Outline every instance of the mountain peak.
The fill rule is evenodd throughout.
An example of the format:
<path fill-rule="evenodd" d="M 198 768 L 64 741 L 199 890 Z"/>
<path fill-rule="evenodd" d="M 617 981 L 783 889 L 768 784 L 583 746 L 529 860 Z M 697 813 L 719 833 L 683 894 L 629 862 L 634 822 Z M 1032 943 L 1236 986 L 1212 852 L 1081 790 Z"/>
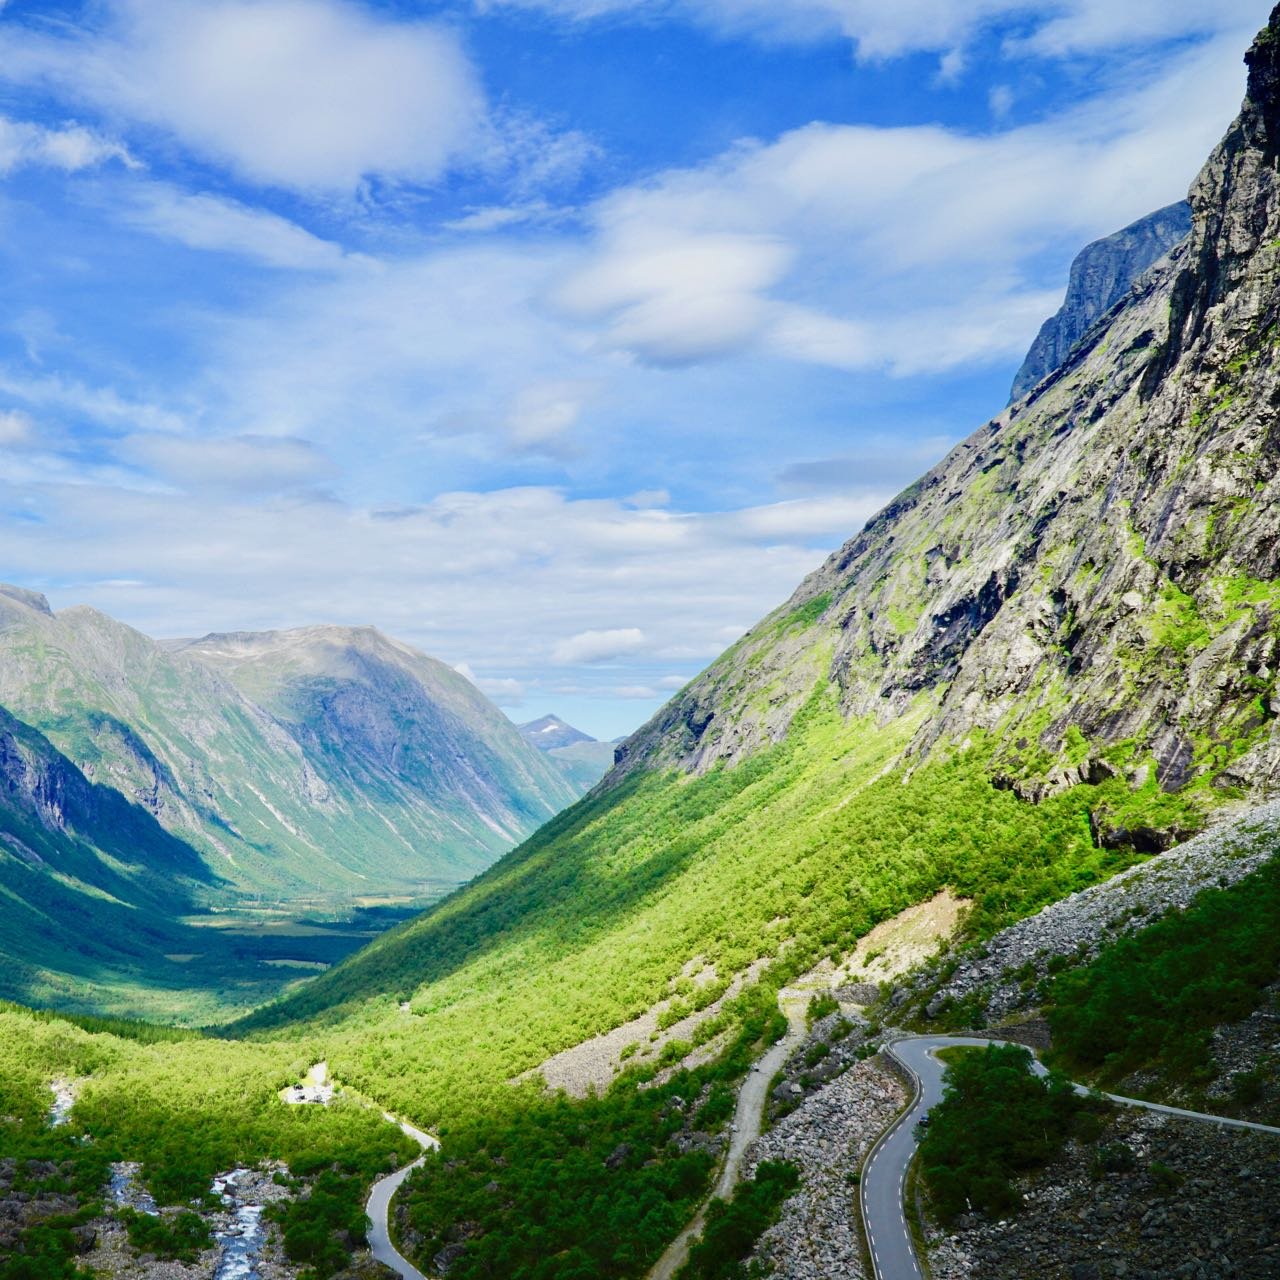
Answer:
<path fill-rule="evenodd" d="M 573 727 L 556 715 L 551 714 L 518 726 L 525 739 L 541 750 L 548 751 L 573 745 L 577 743 L 587 743 L 597 741 L 589 735 Z"/>
<path fill-rule="evenodd" d="M 1062 307 L 1043 324 L 1012 384 L 1010 404 L 1023 398 L 1048 375 L 1062 366 L 1096 323 L 1129 293 L 1138 279 L 1188 236 L 1191 228 L 1191 205 L 1184 200 L 1156 211 L 1114 233 L 1089 244 L 1072 260 L 1067 291 Z"/>
<path fill-rule="evenodd" d="M 20 587 L 12 584 L 0 583 L 0 595 L 15 601 L 29 609 L 48 616 L 52 616 L 52 611 L 48 600 L 43 594 Z"/>
<path fill-rule="evenodd" d="M 1273 10 L 1267 26 L 1262 30 L 1244 58 L 1249 70 L 1247 94 L 1248 101 L 1259 110 L 1265 123 L 1272 129 L 1280 118 L 1280 4 Z"/>

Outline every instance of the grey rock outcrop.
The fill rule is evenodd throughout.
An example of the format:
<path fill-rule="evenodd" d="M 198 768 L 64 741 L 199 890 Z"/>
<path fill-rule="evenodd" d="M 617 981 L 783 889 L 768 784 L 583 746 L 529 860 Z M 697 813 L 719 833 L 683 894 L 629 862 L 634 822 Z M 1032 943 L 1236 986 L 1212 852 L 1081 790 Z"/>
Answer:
<path fill-rule="evenodd" d="M 1025 1199 L 1021 1211 L 996 1223 L 975 1217 L 962 1219 L 951 1233 L 930 1232 L 929 1272 L 938 1280 L 1023 1280 L 1031 1274 L 1068 1280 L 1228 1280 L 1268 1280 L 1280 1273 L 1280 1181 L 1275 1140 L 1268 1135 L 1242 1133 L 1149 1113 L 1118 1112 L 1097 1143 L 1072 1143 L 1052 1165 L 1021 1181 Z"/>
<path fill-rule="evenodd" d="M 801 1107 L 787 1115 L 747 1150 L 751 1174 L 762 1160 L 787 1160 L 800 1169 L 801 1187 L 784 1205 L 780 1219 L 760 1237 L 754 1260 L 779 1280 L 828 1280 L 832 1277 L 859 1280 L 866 1275 L 858 1218 L 856 1174 L 871 1145 L 907 1100 L 906 1086 L 878 1058 L 858 1062 L 805 1100 Z"/>
<path fill-rule="evenodd" d="M 1071 266 L 1066 296 L 1061 308 L 1043 324 L 1013 382 L 1009 403 L 1019 400 L 1047 376 L 1063 365 L 1090 328 L 1128 294 L 1137 279 L 1186 238 L 1191 229 L 1191 206 L 1185 199 L 1159 210 L 1106 237 L 1091 243 L 1077 255 Z"/>

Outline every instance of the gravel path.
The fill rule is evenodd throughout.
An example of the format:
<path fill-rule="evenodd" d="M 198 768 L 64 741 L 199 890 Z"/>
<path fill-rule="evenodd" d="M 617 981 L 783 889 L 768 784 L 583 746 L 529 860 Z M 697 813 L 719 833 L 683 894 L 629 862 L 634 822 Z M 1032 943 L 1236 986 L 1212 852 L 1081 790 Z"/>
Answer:
<path fill-rule="evenodd" d="M 728 1199 L 739 1178 L 748 1147 L 758 1138 L 770 1082 L 805 1035 L 808 995 L 782 991 L 779 1002 L 788 1019 L 789 1029 L 786 1035 L 766 1052 L 748 1075 L 739 1092 L 731 1136 L 730 1146 L 714 1190 L 679 1236 L 672 1242 L 649 1273 L 648 1280 L 671 1280 L 687 1258 L 690 1246 L 704 1226 L 707 1208 L 712 1199 Z"/>

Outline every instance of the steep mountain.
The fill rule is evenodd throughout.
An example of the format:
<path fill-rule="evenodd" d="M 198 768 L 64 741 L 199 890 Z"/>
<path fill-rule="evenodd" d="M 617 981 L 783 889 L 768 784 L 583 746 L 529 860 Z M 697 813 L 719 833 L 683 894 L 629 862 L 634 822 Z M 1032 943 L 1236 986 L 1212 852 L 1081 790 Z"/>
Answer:
<path fill-rule="evenodd" d="M 549 715 L 518 726 L 525 739 L 548 756 L 579 793 L 587 791 L 605 775 L 614 763 L 615 743 L 599 741 L 568 724 L 557 716 Z"/>
<path fill-rule="evenodd" d="M 785 985 L 842 972 L 872 928 L 941 897 L 958 923 L 940 978 L 1005 928 L 1130 866 L 1224 812 L 1264 798 L 1280 783 L 1280 176 L 1280 7 L 1251 51 L 1246 104 L 1191 189 L 1192 229 L 1031 393 L 986 424 L 898 498 L 619 749 L 617 765 L 588 796 L 449 899 L 237 1026 L 273 1037 L 323 1033 L 331 1070 L 418 1123 L 447 1125 L 447 1161 L 430 1162 L 406 1188 L 401 1228 L 416 1263 L 447 1262 L 450 1276 L 640 1276 L 685 1219 L 664 1209 L 715 1165 L 714 1115 L 732 1112 L 723 1082 L 747 1069 Z M 833 1046 L 814 1044 L 796 1073 L 803 1092 Z M 1250 999 L 1280 976 L 1262 956 L 1249 972 Z M 581 1103 L 546 1097 L 542 1083 L 571 1087 Z M 851 1113 L 824 1111 L 823 1141 Z"/>
<path fill-rule="evenodd" d="M 330 893 L 416 891 L 427 881 L 458 882 L 482 868 L 573 798 L 575 793 L 562 777 L 471 684 L 447 667 L 370 629 L 326 628 L 161 644 L 89 607 L 52 612 L 42 597 L 6 587 L 0 593 L 0 703 L 40 732 L 93 782 L 115 789 L 154 816 L 165 829 L 198 850 L 223 887 L 209 893 L 224 898 L 231 889 L 286 898 Z"/>
<path fill-rule="evenodd" d="M 768 1135 L 772 1152 L 798 1158 L 803 1242 L 844 1246 L 851 1275 L 864 1261 L 849 1205 L 860 1155 L 902 1095 L 871 1059 L 889 1021 L 913 1016 L 959 1026 L 1034 999 L 1063 1043 L 1073 1067 L 1193 1091 L 1201 1109 L 1248 1107 L 1275 1123 L 1276 813 L 1249 809 L 1277 786 L 1280 658 L 1280 6 L 1250 52 L 1247 102 L 1192 189 L 1192 234 L 1093 328 L 1064 364 L 899 497 L 629 741 L 603 783 L 454 895 L 231 1029 L 247 1038 L 133 1045 L 0 1011 L 0 1090 L 9 1114 L 38 1116 L 51 1074 L 90 1076 L 75 1117 L 101 1141 L 65 1149 L 66 1158 L 125 1153 L 174 1204 L 199 1197 L 219 1168 L 281 1158 L 320 1191 L 285 1207 L 286 1237 L 331 1274 L 346 1266 L 370 1179 L 393 1162 L 372 1128 L 382 1108 L 439 1130 L 443 1152 L 420 1163 L 395 1198 L 398 1244 L 419 1268 L 459 1280 L 590 1280 L 644 1276 L 710 1187 L 732 1134 L 737 1081 L 773 1082 L 749 1067 L 796 1050 L 770 1095 L 810 1129 L 782 1120 Z M 965 1227 L 1001 1256 L 990 1275 L 1025 1275 L 1027 1256 L 1050 1257 L 1061 1274 L 1274 1274 L 1274 1197 L 1254 1195 L 1273 1159 L 1257 1135 L 1176 1133 L 1166 1117 L 1118 1118 L 1094 1099 L 1066 1145 L 1071 1170 L 1040 1169 L 1029 1235 L 1013 1215 Z M 720 1246 L 746 1244 L 794 1185 L 794 1172 L 775 1166 L 706 1219 Z M 320 1060 L 365 1106 L 304 1109 L 279 1106 L 279 1088 Z M 1232 808 L 1250 811 L 1156 864 L 1146 854 Z M 780 1006 L 804 984 L 828 998 L 789 1034 Z M 857 1027 L 834 1007 L 833 986 L 875 1003 Z M 726 1275 L 737 1259 L 708 1248 L 694 1274 Z M 1039 1158 L 1034 1124 L 1012 1135 L 1020 1160 Z M 883 973 L 891 990 L 848 990 L 860 951 L 866 985 Z M 927 981 L 899 980 L 945 938 Z M 6 1125 L 0 1142 L 28 1141 L 36 1125 Z M 948 928 L 913 929 L 932 912 L 945 912 Z M 837 1274 L 807 1259 L 794 1274 Z M 1184 894 L 1192 865 L 1205 896 Z"/>
<path fill-rule="evenodd" d="M 1009 403 L 1019 400 L 1067 360 L 1076 345 L 1102 316 L 1123 299 L 1138 278 L 1185 238 L 1191 229 L 1191 205 L 1184 200 L 1152 213 L 1114 234 L 1094 242 L 1079 253 L 1071 265 L 1066 297 L 1060 310 L 1043 324 L 1014 380 Z"/>
<path fill-rule="evenodd" d="M 5 901 L 0 916 L 1 996 L 69 994 L 66 984 L 56 984 L 55 974 L 69 969 L 86 982 L 104 966 L 144 956 L 163 932 L 172 951 L 178 930 L 171 921 L 190 909 L 196 890 L 214 883 L 213 875 L 196 852 L 166 832 L 149 813 L 110 788 L 91 783 L 41 735 L 0 708 L 0 889 Z"/>
<path fill-rule="evenodd" d="M 814 694 L 833 697 L 846 721 L 908 736 L 902 759 L 910 764 L 985 742 L 998 780 L 1034 800 L 1081 782 L 1122 776 L 1135 792 L 1169 798 L 1155 809 L 1188 822 L 1229 795 L 1263 794 L 1277 784 L 1276 649 L 1280 623 L 1280 401 L 1277 335 L 1280 331 L 1280 188 L 1273 161 L 1280 138 L 1276 45 L 1265 35 L 1249 54 L 1249 99 L 1191 189 L 1192 232 L 1034 393 L 979 430 L 877 516 L 798 589 L 793 598 L 696 680 L 624 746 L 620 775 L 666 767 L 701 773 L 781 740 Z"/>

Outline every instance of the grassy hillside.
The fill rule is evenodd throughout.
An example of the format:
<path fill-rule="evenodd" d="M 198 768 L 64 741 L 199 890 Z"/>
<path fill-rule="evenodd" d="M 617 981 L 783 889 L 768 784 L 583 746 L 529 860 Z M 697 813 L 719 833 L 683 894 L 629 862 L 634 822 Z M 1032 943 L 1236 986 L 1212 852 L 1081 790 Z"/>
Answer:
<path fill-rule="evenodd" d="M 974 902 L 965 930 L 977 938 L 1197 829 L 1222 802 L 1268 791 L 1280 778 L 1275 652 L 1280 648 L 1280 452 L 1270 426 L 1280 364 L 1271 335 L 1280 321 L 1273 283 L 1280 232 L 1280 183 L 1263 159 L 1280 118 L 1279 75 L 1255 74 L 1245 112 L 1199 180 L 1193 236 L 1043 386 L 974 435 L 895 502 L 626 744 L 606 783 L 455 897 L 240 1026 L 241 1031 L 288 1036 L 294 1026 L 325 1027 L 330 1056 L 344 1077 L 454 1135 L 468 1187 L 489 1178 L 533 1222 L 549 1220 L 557 1181 L 526 1169 L 519 1188 L 491 1167 L 522 1138 L 531 1115 L 572 1146 L 575 1123 L 590 1131 L 600 1107 L 624 1121 L 648 1066 L 625 1073 L 603 1097 L 558 1113 L 533 1084 L 509 1084 L 554 1054 L 672 999 L 667 1019 L 709 1004 L 757 960 L 764 965 L 760 985 L 698 1029 L 699 1043 L 744 1026 L 782 981 L 846 950 L 875 923 L 946 886 Z M 593 1233 L 579 1248 L 512 1264 L 512 1276 L 634 1275 Z M 424 1174 L 406 1193 L 427 1249 L 453 1213 L 496 1224 L 499 1210 L 448 1201 Z M 608 1202 L 627 1223 L 643 1215 L 643 1189 L 620 1182 Z M 467 1245 L 457 1275 L 486 1275 L 490 1245 Z M 689 977 L 702 964 L 715 967 L 704 986 Z"/>
<path fill-rule="evenodd" d="M 347 954 L 393 919 L 431 903 L 494 860 L 586 788 L 575 785 L 469 682 L 443 665 L 368 628 L 221 636 L 165 646 L 89 608 L 53 613 L 40 595 L 0 585 L 0 709 L 0 790 L 0 996 L 80 1010 L 209 1022 L 244 1012 Z"/>
<path fill-rule="evenodd" d="M 962 928 L 975 939 L 1103 877 L 1204 822 L 1215 807 L 1280 781 L 1276 652 L 1280 651 L 1280 449 L 1273 428 L 1280 364 L 1271 335 L 1280 323 L 1280 189 L 1268 140 L 1280 126 L 1280 12 L 1255 54 L 1271 67 L 1197 187 L 1193 236 L 1051 380 L 975 435 L 909 490 L 629 741 L 606 782 L 457 894 L 229 1031 L 249 1038 L 149 1046 L 111 1039 L 77 1116 L 115 1143 L 146 1151 L 153 1185 L 183 1195 L 219 1160 L 300 1149 L 305 1121 L 278 1117 L 272 1091 L 316 1057 L 359 1094 L 440 1132 L 446 1152 L 405 1185 L 405 1246 L 422 1266 L 447 1243 L 456 1280 L 596 1280 L 639 1275 L 705 1187 L 738 1077 L 780 1027 L 778 987 L 825 958 L 839 959 L 875 924 L 947 887 L 973 904 Z M 548 1095 L 534 1072 L 547 1058 L 642 1015 L 662 1000 L 659 1030 L 714 1004 L 714 1016 L 640 1066 L 623 1049 L 614 1082 L 576 1102 Z M 1133 1019 L 1115 994 L 1155 953 L 1118 951 L 1061 998 L 1062 1017 Z M 1193 946 L 1161 972 L 1180 978 L 1219 941 L 1256 938 L 1230 913 L 1209 908 Z M 360 767 L 376 757 L 381 734 L 362 689 L 341 712 L 370 729 Z M 1170 1016 L 1192 1036 L 1200 1033 L 1195 1002 L 1170 1002 Z M 188 1148 L 181 1136 L 207 1120 L 209 1132 Z M 45 1023 L 9 1030 L 42 1043 Z"/>
<path fill-rule="evenodd" d="M 578 1222 L 577 1250 L 555 1234 L 555 1263 L 475 1245 L 457 1275 L 588 1276 L 635 1275 L 654 1254 L 633 1242 L 669 1236 L 678 1214 L 640 1231 L 654 1192 L 647 1161 L 658 1160 L 654 1179 L 678 1178 L 675 1149 L 649 1150 L 630 1174 L 610 1179 L 608 1214 L 569 1212 L 574 1194 L 586 1196 L 610 1132 L 631 1133 L 648 1104 L 637 1087 L 656 1067 L 626 1071 L 603 1097 L 575 1105 L 546 1098 L 537 1083 L 508 1083 L 556 1052 L 635 1016 L 666 995 L 677 999 L 665 1021 L 711 1002 L 755 960 L 768 962 L 761 981 L 700 1027 L 693 1041 L 738 1037 L 772 1007 L 777 986 L 826 955 L 840 955 L 876 922 L 948 885 L 975 900 L 969 928 L 987 931 L 1124 865 L 1133 852 L 1098 850 L 1089 835 L 1088 810 L 1125 784 L 1079 788 L 1036 807 L 991 784 L 988 744 L 906 774 L 890 765 L 902 739 L 844 719 L 832 703 L 814 699 L 784 742 L 737 765 L 694 777 L 675 772 L 628 779 L 620 789 L 583 800 L 475 883 L 423 918 L 384 935 L 362 953 L 236 1028 L 284 1044 L 301 1029 L 323 1037 L 331 1067 L 366 1093 L 439 1129 L 450 1153 L 448 1173 L 422 1175 L 406 1192 L 407 1211 L 423 1239 L 421 1258 L 442 1244 L 449 1221 L 474 1219 L 508 1243 L 532 1222 Z M 543 1162 L 555 1146 L 584 1147 L 591 1159 L 554 1174 L 511 1153 L 532 1149 Z M 684 1099 L 714 1088 L 713 1064 L 669 1085 Z M 695 957 L 715 965 L 715 980 L 700 987 L 683 975 Z M 660 1060 L 674 1063 L 693 1045 L 675 1042 Z M 696 1178 L 679 1196 L 697 1195 Z"/>

